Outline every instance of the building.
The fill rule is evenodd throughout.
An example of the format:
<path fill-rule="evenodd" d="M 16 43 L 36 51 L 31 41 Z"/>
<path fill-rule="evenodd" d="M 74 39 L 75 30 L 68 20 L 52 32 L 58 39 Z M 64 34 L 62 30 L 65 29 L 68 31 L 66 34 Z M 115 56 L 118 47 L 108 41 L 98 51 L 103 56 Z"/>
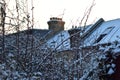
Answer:
<path fill-rule="evenodd" d="M 21 48 L 25 48 L 25 45 L 28 44 L 30 44 L 27 46 L 34 44 L 34 46 L 40 45 L 41 46 L 47 42 L 49 40 L 59 33 L 64 30 L 64 26 L 65 22 L 61 19 L 63 18 L 51 17 L 53 18 L 50 18 L 49 22 L 48 20 L 49 29 L 32 29 L 21 31 L 20 31 L 17 33 L 11 33 L 4 36 L 4 43 L 3 41 L 3 37 L 1 34 L 0 39 L 0 50 L 2 50 L 3 45 L 2 45 L 3 43 L 6 47 L 5 46 L 5 50 L 9 51 L 9 49 L 14 49 L 17 45 L 16 39 L 17 40 L 19 40 L 20 41 L 19 46 L 20 44 L 19 48 L 21 47 Z M 16 38 L 16 36 L 19 36 L 19 39 Z M 24 45 L 22 44 L 25 43 Z M 29 41 L 26 41 L 27 40 Z M 21 50 L 23 49 L 20 49 Z"/>
<path fill-rule="evenodd" d="M 83 36 L 84 41 L 85 45 L 90 45 L 88 46 L 95 44 L 100 44 L 111 43 L 116 41 L 120 41 L 119 32 L 120 34 L 120 19 L 116 19 L 108 21 L 104 21 L 102 18 L 100 19 L 94 24 L 88 27 L 89 28 Z"/>
<path fill-rule="evenodd" d="M 112 75 L 112 78 L 116 78 L 116 80 L 119 76 L 120 72 L 119 66 L 120 67 L 119 61 L 120 59 L 120 36 L 119 38 L 120 30 L 120 19 L 110 20 L 111 21 L 106 21 L 102 18 L 100 19 L 96 22 L 94 24 L 88 25 L 85 27 L 78 27 L 68 30 L 64 30 L 64 26 L 65 22 L 60 18 L 52 17 L 48 22 L 49 28 L 48 30 L 34 29 L 27 30 L 23 31 L 21 31 L 18 33 L 16 33 L 5 35 L 5 50 L 6 54 L 10 52 L 13 53 L 17 53 L 19 46 L 19 53 L 21 54 L 25 54 L 29 55 L 29 53 L 35 54 L 36 55 L 37 53 L 37 58 L 39 62 L 40 58 L 38 55 L 42 55 L 43 53 L 45 56 L 45 52 L 44 51 L 57 51 L 57 54 L 53 55 L 60 60 L 63 59 L 67 61 L 71 64 L 76 60 L 78 61 L 78 62 L 75 63 L 79 63 L 79 58 L 80 60 L 82 55 L 83 58 L 84 56 L 84 61 L 86 61 L 86 64 L 83 64 L 85 69 L 89 67 L 85 65 L 88 63 L 90 63 L 94 56 L 98 55 L 97 53 L 101 53 L 99 55 L 104 54 L 110 54 L 109 59 L 108 60 L 112 61 L 114 57 L 117 58 L 113 61 L 116 65 L 116 70 L 115 74 Z M 19 35 L 19 40 L 15 37 Z M 2 50 L 2 46 L 0 44 L 0 50 Z M 17 45 L 17 39 L 19 42 Z M 83 76 L 80 74 L 79 72 L 79 76 Z M 0 43 L 1 44 L 2 44 L 2 40 Z M 0 38 L 1 39 L 2 39 L 1 35 Z M 42 53 L 43 48 L 44 50 Z M 48 55 L 47 52 L 46 54 Z M 112 64 L 111 62 L 110 65 Z M 112 54 L 112 58 L 111 56 Z M 78 69 L 80 69 L 79 67 Z M 102 76 L 104 76 L 103 74 Z M 109 70 L 108 71 L 109 73 Z"/>

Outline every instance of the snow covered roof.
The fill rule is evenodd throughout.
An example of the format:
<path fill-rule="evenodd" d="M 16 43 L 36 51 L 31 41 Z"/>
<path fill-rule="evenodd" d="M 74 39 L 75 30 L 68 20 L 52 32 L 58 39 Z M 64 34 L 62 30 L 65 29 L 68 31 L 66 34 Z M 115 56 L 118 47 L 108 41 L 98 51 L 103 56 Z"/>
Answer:
<path fill-rule="evenodd" d="M 89 35 L 87 34 L 85 39 L 84 40 L 85 45 L 87 46 L 90 45 L 88 46 L 95 44 L 99 44 L 110 43 L 116 41 L 120 41 L 120 35 L 119 37 L 120 31 L 120 19 L 113 19 L 115 20 L 105 21 L 101 22 L 101 24 L 95 27 L 97 28 L 93 30 L 92 29 L 90 30 L 91 29 L 88 30 L 89 32 L 88 31 Z M 94 27 L 93 25 L 91 28 Z"/>
<path fill-rule="evenodd" d="M 64 50 L 71 48 L 70 47 L 70 43 L 69 39 L 70 35 L 69 35 L 68 31 L 61 31 L 61 32 L 57 34 L 47 41 L 47 45 L 52 48 L 55 49 L 53 48 L 59 47 L 57 49 L 61 50 L 59 49 Z"/>

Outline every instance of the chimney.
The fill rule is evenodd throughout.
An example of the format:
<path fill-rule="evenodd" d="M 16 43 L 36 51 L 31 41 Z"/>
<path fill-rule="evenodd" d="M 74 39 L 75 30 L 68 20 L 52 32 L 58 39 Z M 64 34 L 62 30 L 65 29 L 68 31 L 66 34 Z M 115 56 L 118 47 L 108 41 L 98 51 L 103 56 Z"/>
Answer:
<path fill-rule="evenodd" d="M 49 30 L 53 30 L 54 32 L 58 32 L 64 30 L 64 26 L 65 22 L 61 20 L 63 19 L 61 18 L 53 17 L 52 16 L 48 22 L 47 22 L 49 26 Z"/>
<path fill-rule="evenodd" d="M 80 31 L 82 30 L 78 29 L 75 28 L 75 29 L 68 30 L 69 33 L 71 37 L 70 38 L 70 47 L 73 48 L 79 48 L 80 44 Z"/>

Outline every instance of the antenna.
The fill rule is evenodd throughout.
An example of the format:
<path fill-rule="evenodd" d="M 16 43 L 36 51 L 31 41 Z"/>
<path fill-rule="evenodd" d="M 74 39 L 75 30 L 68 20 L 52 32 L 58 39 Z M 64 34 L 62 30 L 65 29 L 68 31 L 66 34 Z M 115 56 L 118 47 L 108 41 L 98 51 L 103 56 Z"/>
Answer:
<path fill-rule="evenodd" d="M 83 22 L 84 19 L 85 21 L 83 26 L 85 27 L 89 17 L 93 7 L 94 7 L 95 3 L 95 0 L 93 0 L 92 3 L 88 9 L 89 10 L 86 9 L 82 18 L 79 24 L 79 26 L 81 26 Z"/>
<path fill-rule="evenodd" d="M 69 27 L 72 23 L 72 29 L 74 25 L 73 23 L 73 19 L 71 19 L 69 25 L 68 25 Z"/>
<path fill-rule="evenodd" d="M 62 20 L 65 13 L 65 8 L 63 11 Z"/>
<path fill-rule="evenodd" d="M 63 17 L 65 13 L 65 10 L 67 9 L 64 9 L 62 14 L 61 14 L 56 17 L 61 17 L 63 20 Z"/>

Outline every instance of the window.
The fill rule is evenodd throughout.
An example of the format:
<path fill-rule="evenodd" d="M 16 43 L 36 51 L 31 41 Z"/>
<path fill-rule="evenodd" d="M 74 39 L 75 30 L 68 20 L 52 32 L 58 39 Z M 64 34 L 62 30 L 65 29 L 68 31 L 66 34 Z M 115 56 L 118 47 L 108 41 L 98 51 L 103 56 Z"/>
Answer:
<path fill-rule="evenodd" d="M 100 33 L 100 35 L 94 43 L 98 43 L 100 41 L 108 34 L 113 30 L 115 26 L 111 26 L 113 27 L 109 27 L 105 29 L 102 33 L 101 35 Z"/>
<path fill-rule="evenodd" d="M 113 30 L 114 26 L 110 27 L 109 27 L 104 30 L 102 34 L 107 34 L 111 32 Z"/>
<path fill-rule="evenodd" d="M 97 43 L 104 38 L 107 34 L 101 34 L 94 43 Z"/>

